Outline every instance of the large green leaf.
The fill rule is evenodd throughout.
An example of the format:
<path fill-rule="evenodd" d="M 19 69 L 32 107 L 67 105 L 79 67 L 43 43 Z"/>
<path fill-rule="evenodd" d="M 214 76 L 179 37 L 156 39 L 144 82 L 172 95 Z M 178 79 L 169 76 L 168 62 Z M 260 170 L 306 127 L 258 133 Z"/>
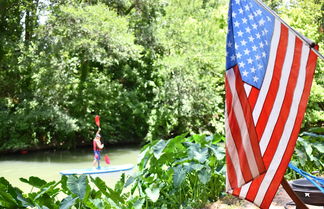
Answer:
<path fill-rule="evenodd" d="M 51 209 L 54 207 L 50 207 L 50 208 L 44 205 L 40 205 L 36 203 L 37 204 L 35 204 L 37 209 Z"/>
<path fill-rule="evenodd" d="M 13 197 L 18 204 L 19 204 L 20 200 L 19 202 L 18 196 L 22 196 L 22 191 L 18 188 L 12 186 L 5 178 L 1 177 L 0 178 L 0 190 L 9 194 Z"/>
<path fill-rule="evenodd" d="M 314 148 L 318 150 L 320 153 L 324 153 L 324 144 L 320 143 L 315 143 L 314 146 Z"/>
<path fill-rule="evenodd" d="M 101 199 L 91 199 L 89 200 L 85 203 L 87 207 L 92 208 L 90 209 L 95 209 L 102 208 L 109 209 L 111 208 L 110 205 L 106 204 L 103 203 L 105 202 Z"/>
<path fill-rule="evenodd" d="M 117 190 L 117 192 L 114 190 L 108 187 L 107 188 L 108 192 L 109 190 L 109 198 L 117 204 L 124 204 L 125 202 L 125 200 L 121 194 L 121 192 L 120 194 Z"/>
<path fill-rule="evenodd" d="M 67 186 L 70 191 L 75 194 L 81 199 L 83 199 L 86 193 L 86 190 L 88 182 L 87 177 L 86 175 L 82 175 L 79 177 L 72 175 L 70 177 L 69 175 L 67 182 Z"/>
<path fill-rule="evenodd" d="M 201 144 L 202 146 L 206 144 L 207 143 L 209 142 L 207 141 L 212 139 L 212 138 L 211 136 L 207 137 L 204 135 L 197 135 L 199 134 L 192 136 L 193 139 L 195 143 Z"/>
<path fill-rule="evenodd" d="M 42 206 L 39 208 L 43 208 L 46 209 L 44 208 L 54 209 L 58 208 L 58 202 L 55 202 L 55 198 L 54 197 L 52 198 L 47 194 L 45 194 L 43 195 L 35 201 L 35 205 Z"/>
<path fill-rule="evenodd" d="M 94 178 L 90 177 L 91 181 L 96 185 L 100 192 L 102 192 L 102 194 L 103 194 L 107 197 L 109 197 L 109 193 L 107 191 L 107 187 L 104 181 L 98 177 Z"/>
<path fill-rule="evenodd" d="M 142 209 L 143 207 L 143 203 L 144 205 L 145 199 L 144 198 L 140 198 L 136 200 L 134 204 L 134 209 Z"/>
<path fill-rule="evenodd" d="M 19 205 L 18 204 L 14 198 L 15 197 L 13 197 L 8 193 L 4 191 L 0 191 L 0 206 L 4 208 L 11 208 L 13 209 L 18 208 Z"/>
<path fill-rule="evenodd" d="M 203 163 L 207 160 L 208 156 L 208 149 L 207 147 L 201 148 L 199 144 L 189 143 L 185 143 L 190 146 L 187 148 L 189 149 L 188 152 L 189 158 L 192 159 L 196 160 L 201 163 Z"/>
<path fill-rule="evenodd" d="M 61 188 L 64 193 L 69 194 L 72 192 L 68 189 L 67 185 L 68 177 L 64 175 L 62 175 L 61 179 L 60 183 L 61 181 Z"/>
<path fill-rule="evenodd" d="M 181 184 L 185 181 L 186 175 L 186 171 L 182 166 L 178 166 L 174 168 L 173 167 L 174 172 L 173 177 L 173 184 L 176 188 L 180 187 Z"/>
<path fill-rule="evenodd" d="M 138 156 L 137 161 L 138 159 L 138 163 L 139 163 L 143 160 L 146 155 L 146 154 L 150 149 L 148 146 L 147 148 L 143 150 L 143 147 L 139 155 Z"/>
<path fill-rule="evenodd" d="M 152 187 L 145 189 L 145 192 L 146 194 L 152 202 L 156 202 L 158 199 L 160 195 L 160 188 L 156 187 Z"/>
<path fill-rule="evenodd" d="M 137 175 L 136 174 L 138 173 L 134 173 L 133 175 L 127 177 L 126 183 L 125 183 L 124 187 L 128 187 L 130 185 L 137 179 Z"/>
<path fill-rule="evenodd" d="M 180 150 L 184 150 L 185 148 L 182 143 L 186 140 L 185 136 L 189 134 L 187 133 L 183 133 L 185 134 L 180 135 L 168 140 L 168 144 L 166 146 L 165 150 L 168 152 L 174 153 L 175 152 L 179 153 Z"/>
<path fill-rule="evenodd" d="M 305 148 L 306 153 L 308 156 L 312 156 L 312 152 L 313 150 L 311 145 L 309 144 L 307 144 Z"/>
<path fill-rule="evenodd" d="M 165 140 L 160 140 L 159 142 L 152 147 L 153 151 L 153 153 L 156 159 L 159 159 L 163 153 L 164 148 L 166 147 L 167 143 Z"/>
<path fill-rule="evenodd" d="M 39 198 L 43 195 L 46 194 L 49 196 L 46 198 L 50 200 L 51 198 L 49 197 L 50 195 L 53 196 L 52 198 L 56 195 L 57 195 L 59 190 L 57 189 L 53 189 L 59 184 L 61 183 L 59 182 L 51 181 L 53 182 L 50 182 L 42 186 L 38 192 L 35 194 L 38 194 L 34 197 L 34 201 L 35 200 Z"/>
<path fill-rule="evenodd" d="M 199 171 L 198 173 L 198 177 L 201 183 L 205 185 L 210 179 L 211 177 L 211 169 L 209 167 L 205 167 L 205 168 Z"/>
<path fill-rule="evenodd" d="M 112 207 L 110 208 L 118 209 L 122 209 L 122 206 L 121 205 L 117 203 L 113 200 L 110 198 L 106 198 L 104 199 L 106 203 L 107 203 Z"/>
<path fill-rule="evenodd" d="M 197 172 L 204 168 L 204 165 L 195 163 L 193 162 L 189 163 L 185 163 L 183 164 L 186 171 L 188 172 L 195 171 Z"/>
<path fill-rule="evenodd" d="M 150 147 L 147 147 L 146 149 L 139 154 L 138 159 L 138 165 L 139 169 L 144 169 L 146 167 L 148 160 L 149 162 L 150 156 Z"/>
<path fill-rule="evenodd" d="M 115 183 L 115 187 L 114 190 L 119 193 L 122 193 L 125 183 L 125 177 L 126 179 L 125 174 L 126 173 L 122 173 L 121 177 L 120 178 L 116 184 Z"/>
<path fill-rule="evenodd" d="M 79 197 L 72 198 L 74 197 L 70 196 L 67 196 L 69 197 L 64 198 L 62 202 L 61 201 L 59 209 L 69 209 L 74 205 L 76 201 Z"/>
<path fill-rule="evenodd" d="M 27 207 L 33 207 L 35 206 L 32 200 L 28 199 L 25 198 L 25 196 L 24 198 L 22 194 L 18 194 L 17 196 L 17 200 L 21 202 L 22 206 Z"/>
<path fill-rule="evenodd" d="M 20 178 L 20 182 L 21 181 L 25 183 L 29 184 L 34 187 L 39 188 L 40 188 L 46 184 L 48 183 L 44 180 L 39 178 L 40 177 L 30 176 L 28 180 L 24 178 Z"/>
<path fill-rule="evenodd" d="M 224 147 L 213 145 L 209 146 L 208 146 L 213 152 L 217 159 L 218 160 L 223 160 L 225 156 L 225 151 Z"/>

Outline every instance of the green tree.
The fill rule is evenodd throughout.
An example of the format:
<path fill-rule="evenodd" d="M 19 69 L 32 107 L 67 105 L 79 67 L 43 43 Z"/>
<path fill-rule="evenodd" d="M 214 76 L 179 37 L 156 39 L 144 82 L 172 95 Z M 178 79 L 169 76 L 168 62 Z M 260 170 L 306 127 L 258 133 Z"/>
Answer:
<path fill-rule="evenodd" d="M 158 70 L 160 80 L 157 84 L 153 108 L 149 119 L 150 129 L 146 139 L 165 138 L 187 132 L 195 133 L 210 132 L 214 133 L 216 132 L 223 133 L 224 106 L 223 102 L 224 92 L 223 83 L 225 43 L 225 19 L 226 15 L 224 7 L 219 7 L 215 2 L 199 1 L 178 1 L 174 0 L 165 8 L 166 12 L 165 18 L 161 19 L 157 37 L 165 48 L 166 53 L 156 64 Z"/>
<path fill-rule="evenodd" d="M 44 34 L 39 38 L 48 37 L 48 49 L 51 56 L 47 62 L 46 70 L 42 76 L 43 80 L 37 85 L 44 86 L 48 89 L 43 91 L 46 97 L 57 103 L 61 107 L 67 108 L 70 115 L 78 120 L 82 136 L 88 136 L 93 119 L 91 113 L 95 112 L 102 115 L 107 120 L 105 124 L 109 123 L 109 126 L 107 135 L 112 136 L 112 140 L 126 139 L 131 136 L 135 137 L 137 129 L 129 122 L 136 120 L 139 115 L 133 114 L 133 106 L 140 105 L 137 96 L 136 88 L 138 71 L 137 67 L 141 65 L 139 58 L 142 48 L 134 43 L 134 36 L 128 32 L 127 19 L 120 17 L 103 4 L 93 6 L 84 6 L 76 7 L 70 6 L 62 7 L 60 12 L 55 14 L 55 18 L 50 20 L 48 24 L 44 30 Z M 55 88 L 52 95 L 46 95 L 46 94 Z M 44 80 L 51 77 L 52 81 Z M 129 121 L 123 120 L 129 116 Z M 44 54 L 44 58 L 47 59 L 47 54 Z M 49 72 L 52 76 L 47 75 Z"/>
<path fill-rule="evenodd" d="M 279 13 L 282 18 L 292 27 L 297 31 L 305 36 L 319 45 L 319 50 L 322 55 L 324 54 L 324 2 L 316 0 L 299 0 L 295 1 L 289 1 L 279 7 Z M 323 76 L 324 70 L 324 61 L 319 59 L 317 63 L 317 67 L 315 72 L 314 81 L 312 86 L 311 93 L 305 117 L 304 118 L 304 131 L 312 127 L 318 127 L 323 126 L 324 122 L 324 80 Z"/>
<path fill-rule="evenodd" d="M 20 121 L 15 119 L 15 113 L 19 111 L 19 106 L 27 99 L 31 98 L 30 85 L 31 75 L 30 68 L 21 59 L 25 50 L 27 49 L 35 34 L 34 32 L 38 24 L 37 22 L 38 18 L 36 11 L 40 9 L 41 5 L 38 1 L 22 0 L 13 1 L 11 0 L 0 2 L 0 72 L 0 79 L 1 83 L 0 88 L 0 119 L 1 123 L 0 136 L 1 140 L 8 142 L 9 139 L 13 137 L 11 133 L 15 132 L 15 125 L 20 123 Z M 16 143 L 12 143 L 12 145 L 8 145 L 8 147 L 16 147 L 17 144 L 24 144 L 23 140 L 20 141 L 17 139 Z"/>

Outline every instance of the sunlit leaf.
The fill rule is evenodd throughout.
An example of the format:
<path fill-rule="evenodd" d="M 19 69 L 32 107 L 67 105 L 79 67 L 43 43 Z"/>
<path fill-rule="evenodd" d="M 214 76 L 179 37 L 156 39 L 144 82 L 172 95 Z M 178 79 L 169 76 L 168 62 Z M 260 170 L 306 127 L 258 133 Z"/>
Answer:
<path fill-rule="evenodd" d="M 64 198 L 62 202 L 60 204 L 60 208 L 58 209 L 69 209 L 74 205 L 76 201 L 79 197 L 72 198 L 74 197 L 70 196 L 67 196 L 69 197 Z"/>
<path fill-rule="evenodd" d="M 211 171 L 209 167 L 208 167 L 206 168 L 205 168 L 199 171 L 198 174 L 199 179 L 202 184 L 206 184 L 210 179 L 211 175 Z"/>
<path fill-rule="evenodd" d="M 44 180 L 39 178 L 40 177 L 30 176 L 28 180 L 24 178 L 20 178 L 20 182 L 21 181 L 30 185 L 37 188 L 40 188 L 46 184 L 48 183 Z"/>
<path fill-rule="evenodd" d="M 159 159 L 163 153 L 163 151 L 165 147 L 167 144 L 167 142 L 163 140 L 160 140 L 157 144 L 152 147 L 153 151 L 153 153 L 156 159 Z"/>
<path fill-rule="evenodd" d="M 178 187 L 185 181 L 186 173 L 185 169 L 181 166 L 179 166 L 174 168 L 173 167 L 174 172 L 173 177 L 173 184 L 176 188 Z"/>
<path fill-rule="evenodd" d="M 134 209 L 142 209 L 143 207 L 143 203 L 144 205 L 145 199 L 143 198 L 141 199 L 137 199 L 134 204 Z"/>
<path fill-rule="evenodd" d="M 18 205 L 16 201 L 9 193 L 2 191 L 0 191 L 0 206 L 4 208 L 14 208 L 18 207 Z"/>
<path fill-rule="evenodd" d="M 158 200 L 160 193 L 160 189 L 158 187 L 154 187 L 152 188 L 147 188 L 145 191 L 146 195 L 149 197 L 152 202 L 156 202 Z"/>
<path fill-rule="evenodd" d="M 81 199 L 83 199 L 86 193 L 86 189 L 88 182 L 87 177 L 86 175 L 82 175 L 78 177 L 73 175 L 70 175 L 69 177 L 68 175 L 67 186 L 71 192 L 75 194 Z"/>
<path fill-rule="evenodd" d="M 107 197 L 109 197 L 109 193 L 107 191 L 107 187 L 105 183 L 102 179 L 98 177 L 94 178 L 90 177 L 91 181 L 92 182 L 93 182 L 102 193 L 103 194 Z"/>

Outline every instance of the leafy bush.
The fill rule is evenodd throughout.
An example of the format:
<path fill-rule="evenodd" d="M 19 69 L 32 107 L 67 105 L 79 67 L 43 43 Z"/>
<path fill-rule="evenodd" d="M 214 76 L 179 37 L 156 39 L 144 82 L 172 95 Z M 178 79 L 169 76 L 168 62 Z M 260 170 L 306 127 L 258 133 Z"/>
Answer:
<path fill-rule="evenodd" d="M 138 209 L 143 208 L 200 208 L 210 202 L 214 202 L 223 194 L 225 183 L 225 161 L 224 136 L 216 136 L 194 135 L 186 138 L 184 134 L 169 140 L 158 140 L 144 146 L 139 156 L 137 172 L 127 177 L 123 174 L 114 189 L 107 187 L 104 181 L 99 178 L 89 178 L 85 175 L 77 176 L 63 176 L 59 182 L 47 182 L 37 177 L 32 177 L 28 179 L 20 178 L 21 181 L 33 186 L 32 192 L 25 194 L 20 189 L 12 187 L 9 182 L 2 177 L 0 179 L 0 208 L 39 208 L 68 209 L 72 207 L 93 209 L 98 208 Z M 323 151 L 323 136 L 315 133 L 304 132 L 298 140 L 292 162 L 299 167 L 308 172 L 317 171 L 323 172 L 323 164 L 324 160 Z M 290 179 L 297 178 L 297 174 L 288 169 L 286 177 Z M 310 130 L 319 133 L 323 130 L 319 128 Z"/>
<path fill-rule="evenodd" d="M 85 175 L 77 176 L 63 176 L 59 182 L 47 182 L 37 177 L 30 177 L 29 179 L 21 178 L 21 181 L 33 186 L 32 192 L 25 194 L 19 189 L 14 187 L 6 180 L 2 176 L 0 179 L 0 208 L 24 208 L 28 207 L 35 208 L 68 209 L 73 206 L 76 208 L 91 208 L 89 209 L 102 208 L 127 209 L 132 208 L 136 209 L 145 208 L 197 208 L 203 206 L 210 201 L 215 201 L 222 193 L 224 189 L 224 161 L 225 154 L 223 144 L 223 137 L 218 136 L 212 137 L 207 137 L 203 135 L 196 135 L 186 138 L 183 134 L 168 141 L 160 140 L 149 144 L 143 147 L 138 165 L 138 171 L 133 175 L 126 178 L 124 174 L 116 184 L 114 189 L 107 187 L 104 181 L 99 178 L 89 178 Z M 90 182 L 94 185 L 92 189 Z M 130 191 L 126 188 L 131 187 Z M 37 191 L 33 191 L 35 187 Z"/>
<path fill-rule="evenodd" d="M 90 188 L 89 179 L 85 174 L 80 176 L 63 176 L 59 182 L 47 182 L 37 177 L 31 177 L 28 179 L 21 178 L 20 180 L 36 188 L 37 191 L 26 194 L 23 194 L 21 190 L 12 186 L 9 182 L 2 177 L 0 179 L 0 208 L 11 208 L 15 209 L 20 208 L 35 208 L 44 209 L 48 208 L 55 209 L 67 209 L 73 206 L 76 208 L 88 208 L 92 209 L 103 208 L 121 208 L 125 209 L 132 208 L 133 202 L 127 200 L 126 196 L 121 193 L 123 188 L 123 184 L 117 184 L 114 190 L 106 186 L 104 182 L 99 178 L 94 179 L 90 177 L 90 180 L 97 188 Z M 66 197 L 61 200 L 59 199 L 59 195 L 63 195 Z M 123 174 L 122 179 L 125 178 Z"/>
<path fill-rule="evenodd" d="M 321 133 L 324 133 L 324 128 L 313 128 L 309 130 L 311 132 L 303 132 L 297 141 L 294 154 L 291 160 L 292 163 L 299 168 L 309 173 L 315 172 L 319 172 L 322 176 L 324 173 L 324 135 L 321 135 Z M 300 178 L 300 175 L 294 171 L 288 168 L 286 176 L 289 179 L 293 179 Z"/>
<path fill-rule="evenodd" d="M 218 136 L 212 137 L 207 137 L 204 135 L 197 135 L 187 138 L 183 134 L 167 141 L 163 140 L 155 141 L 143 147 L 140 155 L 138 167 L 139 171 L 133 176 L 127 179 L 126 186 L 132 184 L 131 194 L 138 193 L 147 208 L 182 208 L 191 207 L 196 208 L 204 206 L 207 202 L 216 200 L 221 195 L 224 190 L 224 185 L 225 181 L 224 176 L 225 153 L 222 141 L 223 137 Z"/>

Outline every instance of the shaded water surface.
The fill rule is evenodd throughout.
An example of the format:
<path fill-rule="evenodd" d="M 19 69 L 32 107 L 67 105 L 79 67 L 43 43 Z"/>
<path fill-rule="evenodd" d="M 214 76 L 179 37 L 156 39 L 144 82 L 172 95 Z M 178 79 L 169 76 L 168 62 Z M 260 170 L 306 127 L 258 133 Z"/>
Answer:
<path fill-rule="evenodd" d="M 25 192 L 29 192 L 31 188 L 30 186 L 20 181 L 19 178 L 28 178 L 31 176 L 36 176 L 47 181 L 58 181 L 61 177 L 58 171 L 69 169 L 88 168 L 92 168 L 93 153 L 91 148 L 84 148 L 71 151 L 44 151 L 30 152 L 26 154 L 11 154 L 0 156 L 0 177 L 5 177 L 12 185 L 20 188 Z M 111 165 L 130 164 L 136 165 L 137 161 L 137 157 L 140 151 L 140 147 L 114 147 L 107 150 L 103 150 L 102 154 L 101 165 L 103 166 L 107 166 L 104 161 L 103 156 L 107 153 L 111 161 Z M 105 180 L 108 186 L 113 186 L 118 179 L 116 176 L 112 177 L 106 176 Z"/>

